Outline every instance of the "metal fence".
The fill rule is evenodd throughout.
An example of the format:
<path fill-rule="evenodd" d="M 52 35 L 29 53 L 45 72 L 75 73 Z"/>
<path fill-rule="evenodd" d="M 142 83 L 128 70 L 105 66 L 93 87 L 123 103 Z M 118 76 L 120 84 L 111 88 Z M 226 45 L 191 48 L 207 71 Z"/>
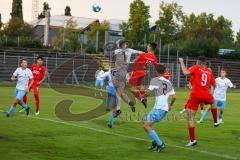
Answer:
<path fill-rule="evenodd" d="M 73 56 L 68 58 L 50 57 L 45 57 L 44 62 L 47 69 L 47 79 L 44 83 L 59 83 L 60 81 L 64 84 L 81 85 L 79 84 L 93 83 L 95 79 L 94 74 L 101 62 L 91 55 L 81 54 L 83 55 Z M 3 54 L 0 54 L 0 82 L 6 81 L 10 81 L 10 78 L 15 69 L 20 65 L 19 63 L 21 58 L 27 58 L 29 63 L 29 68 L 36 60 L 37 55 L 29 55 L 15 56 Z M 212 68 L 215 77 L 219 76 L 220 69 L 224 67 L 228 70 L 228 77 L 237 85 L 239 85 L 240 79 L 240 62 L 229 61 L 225 61 L 214 59 L 210 59 L 208 62 L 208 66 Z M 170 69 L 171 75 L 171 80 L 175 87 L 185 87 L 188 83 L 188 78 L 183 75 L 180 69 L 180 66 L 178 62 L 177 57 L 171 57 L 167 58 L 161 55 L 161 63 L 165 64 L 166 67 Z M 144 80 L 145 84 L 149 84 L 150 80 L 154 73 L 153 67 L 151 67 L 148 72 Z M 194 64 L 196 60 L 193 58 L 185 57 L 186 64 L 188 67 Z"/>

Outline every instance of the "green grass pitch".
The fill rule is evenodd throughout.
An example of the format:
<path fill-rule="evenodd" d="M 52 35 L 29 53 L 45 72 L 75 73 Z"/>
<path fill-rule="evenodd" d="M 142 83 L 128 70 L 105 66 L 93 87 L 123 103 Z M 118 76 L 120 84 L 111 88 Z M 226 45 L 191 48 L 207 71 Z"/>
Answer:
<path fill-rule="evenodd" d="M 107 124 L 109 113 L 93 120 L 81 122 L 63 121 L 55 116 L 55 105 L 62 99 L 70 99 L 74 101 L 71 107 L 71 112 L 75 113 L 79 113 L 87 111 L 102 102 L 93 98 L 60 94 L 49 88 L 40 88 L 41 112 L 39 116 L 34 116 L 34 100 L 32 92 L 29 97 L 29 105 L 32 106 L 31 115 L 28 117 L 22 113 L 18 113 L 16 108 L 14 115 L 7 119 L 2 112 L 0 115 L 0 160 L 42 160 L 46 159 L 57 160 L 150 160 L 199 160 L 205 160 L 240 159 L 240 93 L 237 91 L 229 91 L 226 108 L 224 115 L 224 123 L 218 128 L 214 128 L 211 114 L 209 114 L 206 120 L 203 124 L 196 124 L 196 134 L 198 142 L 197 146 L 190 148 L 184 147 L 188 140 L 188 133 L 186 120 L 184 116 L 180 116 L 179 113 L 188 97 L 188 92 L 181 90 L 177 91 L 177 100 L 173 110 L 163 121 L 154 126 L 157 132 L 167 145 L 166 149 L 160 153 L 149 151 L 150 140 L 147 134 L 143 131 L 141 117 L 149 111 L 154 102 L 152 97 L 148 102 L 149 106 L 146 111 L 141 104 L 137 103 L 137 113 L 131 113 L 130 109 L 122 103 L 123 114 L 116 121 L 112 129 L 107 128 Z M 14 87 L 0 87 L 0 110 L 8 110 L 9 106 L 13 99 Z M 200 114 L 198 113 L 198 119 Z"/>

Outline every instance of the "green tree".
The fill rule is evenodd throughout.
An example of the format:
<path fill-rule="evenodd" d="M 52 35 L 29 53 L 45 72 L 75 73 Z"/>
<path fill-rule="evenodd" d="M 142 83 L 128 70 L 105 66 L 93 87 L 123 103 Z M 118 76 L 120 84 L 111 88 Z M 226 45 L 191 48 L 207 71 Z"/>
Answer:
<path fill-rule="evenodd" d="M 22 0 L 13 0 L 12 3 L 12 8 L 11 17 L 14 18 L 16 17 L 22 20 L 23 20 L 22 4 Z"/>
<path fill-rule="evenodd" d="M 43 5 L 43 11 L 38 15 L 38 19 L 42 19 L 45 18 L 46 12 L 50 9 L 52 9 L 48 6 L 50 5 L 46 2 L 44 2 Z"/>
<path fill-rule="evenodd" d="M 82 31 L 82 29 L 77 29 L 77 23 L 74 21 L 70 19 L 71 20 L 66 21 L 66 27 L 64 28 L 62 27 L 59 31 L 59 35 L 53 38 L 53 46 L 56 48 L 60 49 L 64 49 L 68 51 L 73 52 L 79 50 L 81 45 L 80 39 L 80 35 Z"/>
<path fill-rule="evenodd" d="M 232 27 L 232 23 L 231 21 L 227 19 L 222 16 L 219 16 L 216 20 L 216 27 L 215 25 L 216 30 L 217 38 L 220 42 L 220 48 L 233 48 L 234 44 L 234 37 Z"/>
<path fill-rule="evenodd" d="M 169 3 L 162 1 L 160 5 L 159 19 L 155 22 L 158 26 L 159 32 L 164 32 L 163 39 L 163 43 L 165 44 L 172 43 L 179 38 L 179 34 L 181 30 L 181 26 L 183 19 L 184 13 L 183 15 L 182 8 L 183 7 L 179 6 L 176 2 Z"/>
<path fill-rule="evenodd" d="M 221 47 L 228 48 L 232 48 L 233 44 L 233 34 L 231 21 L 228 20 L 221 16 L 216 18 L 215 19 L 213 14 L 202 13 L 198 16 L 193 13 L 191 15 L 187 16 L 184 17 L 184 21 L 182 31 L 182 38 L 180 44 L 182 51 L 192 56 L 203 55 L 210 57 L 216 57 L 219 49 Z"/>
<path fill-rule="evenodd" d="M 240 30 L 239 30 L 236 35 L 235 47 L 237 51 L 240 51 Z"/>
<path fill-rule="evenodd" d="M 0 15 L 0 32 L 3 26 L 1 15 L 1 12 Z"/>
<path fill-rule="evenodd" d="M 28 24 L 23 22 L 22 19 L 16 17 L 12 17 L 14 18 L 11 18 L 9 22 L 5 26 L 3 31 L 6 36 L 14 38 L 19 37 L 35 37 L 34 30 L 32 26 Z"/>
<path fill-rule="evenodd" d="M 98 31 L 98 45 L 101 51 L 103 51 L 103 49 L 105 42 L 105 32 L 108 31 L 110 26 L 109 27 L 109 22 L 105 20 L 104 21 L 100 23 L 98 22 L 93 22 L 91 25 L 91 29 L 87 33 L 88 40 L 92 43 L 92 46 L 95 42 L 97 33 Z"/>
<path fill-rule="evenodd" d="M 40 40 L 35 36 L 34 28 L 30 25 L 26 23 L 23 22 L 22 19 L 21 19 L 17 17 L 14 17 L 9 20 L 9 21 L 4 27 L 1 34 L 7 36 L 7 43 L 3 45 L 10 46 L 14 46 L 14 47 L 18 46 L 25 47 L 29 47 L 33 48 L 33 47 L 37 48 L 42 47 Z"/>
<path fill-rule="evenodd" d="M 141 0 L 134 0 L 130 5 L 130 15 L 128 22 L 123 23 L 120 27 L 123 29 L 123 33 L 128 40 L 132 41 L 135 46 L 138 46 L 144 42 L 144 40 L 148 41 L 149 35 L 149 20 L 150 16 L 149 11 L 149 6 L 145 5 L 145 3 Z"/>
<path fill-rule="evenodd" d="M 71 14 L 71 10 L 70 6 L 66 6 L 65 11 L 65 16 L 73 16 Z"/>

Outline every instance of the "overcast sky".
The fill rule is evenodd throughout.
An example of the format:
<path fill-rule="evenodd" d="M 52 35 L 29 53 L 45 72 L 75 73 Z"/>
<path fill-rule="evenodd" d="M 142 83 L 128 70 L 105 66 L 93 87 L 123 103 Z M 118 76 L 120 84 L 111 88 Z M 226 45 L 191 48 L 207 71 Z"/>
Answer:
<path fill-rule="evenodd" d="M 101 20 L 106 19 L 116 19 L 127 20 L 129 13 L 129 4 L 134 0 L 38 0 L 40 1 L 39 5 L 39 9 L 42 10 L 42 4 L 44 1 L 48 2 L 51 8 L 51 15 L 60 15 L 64 14 L 65 5 L 69 5 L 71 7 L 73 16 L 77 16 L 93 18 L 97 18 Z M 240 0 L 175 0 L 179 5 L 183 6 L 183 11 L 188 14 L 193 12 L 198 14 L 202 12 L 213 13 L 218 16 L 222 15 L 229 19 L 233 22 L 233 29 L 237 32 L 240 28 Z M 12 0 L 0 0 L 0 12 L 2 15 L 3 22 L 7 22 L 10 17 L 11 7 Z M 161 0 L 144 0 L 145 3 L 150 6 L 150 11 L 151 17 L 150 21 L 153 22 L 158 18 L 159 6 Z M 32 0 L 23 0 L 23 12 L 25 21 L 31 21 L 31 14 Z M 100 13 L 94 13 L 91 9 L 92 4 L 97 3 L 101 4 L 102 10 Z M 164 0 L 170 2 L 173 0 Z"/>

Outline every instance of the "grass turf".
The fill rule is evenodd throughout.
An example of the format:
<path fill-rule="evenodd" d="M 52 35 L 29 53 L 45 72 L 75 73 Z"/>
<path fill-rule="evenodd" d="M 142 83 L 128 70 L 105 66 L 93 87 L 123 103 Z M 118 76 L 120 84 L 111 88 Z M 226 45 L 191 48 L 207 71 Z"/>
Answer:
<path fill-rule="evenodd" d="M 0 159 L 5 160 L 11 159 L 12 160 L 43 160 L 41 159 L 61 160 L 65 159 L 72 160 L 78 159 L 95 160 L 99 159 L 110 160 L 135 160 L 133 159 L 144 160 L 159 159 L 164 160 L 175 159 L 179 160 L 198 159 L 214 159 L 218 160 L 225 159 L 240 159 L 240 123 L 239 100 L 240 94 L 238 91 L 228 93 L 227 108 L 223 118 L 225 123 L 218 128 L 214 128 L 211 113 L 207 118 L 202 125 L 196 124 L 196 134 L 199 144 L 191 149 L 184 147 L 188 140 L 188 133 L 185 116 L 179 113 L 188 96 L 188 92 L 181 90 L 177 91 L 177 99 L 175 107 L 162 122 L 153 125 L 159 135 L 167 144 L 166 149 L 160 153 L 152 152 L 147 149 L 150 143 L 149 137 L 143 130 L 141 120 L 150 109 L 154 99 L 150 98 L 148 102 L 149 106 L 146 111 L 141 104 L 137 103 L 137 113 L 131 113 L 130 109 L 122 103 L 123 114 L 117 120 L 112 129 L 107 128 L 108 113 L 95 119 L 88 121 L 63 121 L 55 116 L 55 106 L 60 100 L 67 99 L 74 100 L 70 112 L 77 113 L 85 112 L 92 109 L 101 103 L 101 100 L 90 97 L 65 94 L 58 93 L 49 88 L 40 88 L 41 112 L 38 117 L 34 116 L 34 99 L 32 93 L 29 96 L 29 105 L 32 106 L 31 115 L 28 117 L 22 113 L 18 113 L 16 108 L 14 115 L 8 119 L 2 113 L 0 116 Z M 0 87 L 1 110 L 8 110 L 10 104 L 13 98 L 14 87 Z M 200 115 L 198 112 L 198 119 Z"/>

